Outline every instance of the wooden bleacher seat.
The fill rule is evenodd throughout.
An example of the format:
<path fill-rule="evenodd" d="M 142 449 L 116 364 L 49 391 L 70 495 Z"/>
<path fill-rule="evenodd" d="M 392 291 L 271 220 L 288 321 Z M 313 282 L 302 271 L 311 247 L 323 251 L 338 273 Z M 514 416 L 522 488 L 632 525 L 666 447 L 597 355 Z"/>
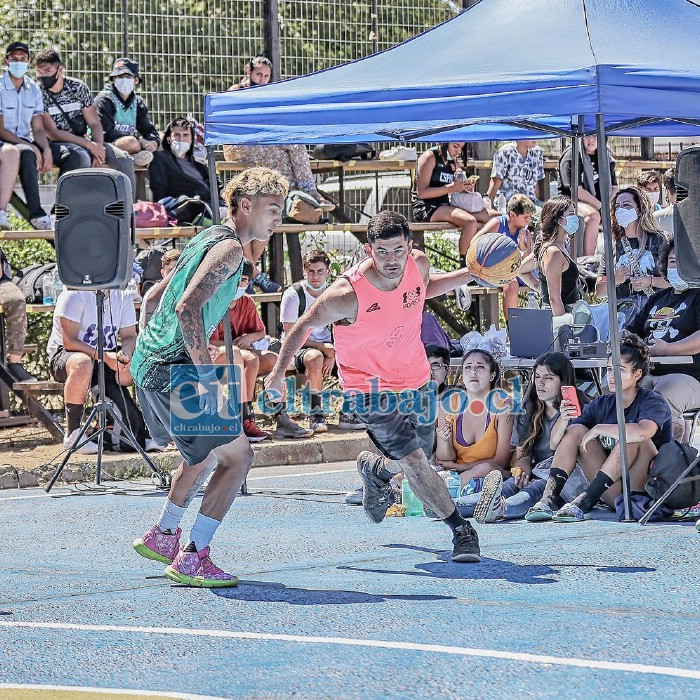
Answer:
<path fill-rule="evenodd" d="M 13 391 L 20 391 L 30 393 L 63 393 L 63 383 L 50 380 L 41 380 L 34 382 L 15 382 L 12 386 Z"/>

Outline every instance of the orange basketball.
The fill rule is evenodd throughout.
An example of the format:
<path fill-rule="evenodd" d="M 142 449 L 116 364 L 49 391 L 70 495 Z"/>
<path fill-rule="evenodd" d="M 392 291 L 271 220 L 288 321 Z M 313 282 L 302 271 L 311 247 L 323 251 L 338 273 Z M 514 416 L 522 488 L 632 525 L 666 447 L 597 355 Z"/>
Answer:
<path fill-rule="evenodd" d="M 480 283 L 488 286 L 499 287 L 506 285 L 514 279 L 521 264 L 521 254 L 516 243 L 508 236 L 498 233 L 487 233 L 479 236 L 472 241 L 466 256 L 467 267 L 472 275 Z"/>

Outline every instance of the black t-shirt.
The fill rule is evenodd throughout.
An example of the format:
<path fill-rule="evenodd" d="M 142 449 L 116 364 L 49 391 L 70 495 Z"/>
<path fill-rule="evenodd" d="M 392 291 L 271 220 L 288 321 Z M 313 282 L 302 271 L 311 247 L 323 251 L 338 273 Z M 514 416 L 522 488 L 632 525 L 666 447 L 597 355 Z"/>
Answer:
<path fill-rule="evenodd" d="M 545 460 L 553 456 L 554 452 L 550 447 L 551 433 L 554 425 L 558 419 L 560 414 L 556 412 L 552 419 L 543 414 L 541 429 L 540 433 L 532 445 L 530 458 L 531 457 L 533 467 Z M 528 432 L 526 422 L 526 414 L 518 414 L 514 425 L 511 440 L 511 447 L 517 447 L 522 446 L 527 438 Z"/>
<path fill-rule="evenodd" d="M 658 392 L 641 387 L 638 391 L 637 395 L 632 403 L 624 412 L 626 423 L 638 423 L 642 420 L 647 419 L 657 424 L 658 430 L 651 439 L 657 448 L 673 439 L 672 420 L 670 409 L 666 401 Z M 571 424 L 581 424 L 590 429 L 601 424 L 617 424 L 615 397 L 614 393 L 599 397 L 584 407 L 580 417 L 573 420 Z"/>
<path fill-rule="evenodd" d="M 558 176 L 558 193 L 571 197 L 571 192 L 572 162 L 573 152 L 571 147 L 567 147 L 562 154 L 559 161 Z M 593 175 L 595 186 L 595 191 L 591 193 L 599 200 L 601 199 L 599 183 L 599 174 L 598 155 L 601 149 L 597 149 L 595 153 L 589 156 L 593 167 Z M 610 162 L 611 177 L 611 183 L 613 187 L 618 185 L 615 169 L 614 160 Z M 583 163 L 581 157 L 579 157 L 579 185 L 584 186 L 583 167 Z"/>
<path fill-rule="evenodd" d="M 635 333 L 647 341 L 654 339 L 661 340 L 671 343 L 681 341 L 700 330 L 700 289 L 691 289 L 678 293 L 672 288 L 660 290 L 650 297 L 645 304 L 627 325 L 627 329 Z M 654 366 L 653 374 L 658 375 L 676 373 L 687 374 L 700 381 L 700 353 L 693 355 L 693 364 L 661 365 Z"/>

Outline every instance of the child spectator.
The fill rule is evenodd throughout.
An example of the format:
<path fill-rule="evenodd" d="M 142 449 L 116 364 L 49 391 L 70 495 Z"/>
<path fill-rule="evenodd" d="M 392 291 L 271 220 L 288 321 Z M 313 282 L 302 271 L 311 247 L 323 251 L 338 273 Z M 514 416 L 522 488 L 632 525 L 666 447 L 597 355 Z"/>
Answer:
<path fill-rule="evenodd" d="M 559 522 L 577 522 L 585 520 L 600 499 L 613 508 L 615 499 L 621 492 L 621 466 L 612 357 L 608 357 L 608 382 L 612 393 L 596 398 L 583 409 L 582 415 L 571 422 L 555 452 L 542 499 L 534 507 L 541 515 L 540 520 L 553 519 Z M 651 462 L 661 445 L 673 439 L 671 412 L 664 398 L 656 392 L 642 387 L 642 381 L 648 373 L 650 364 L 650 352 L 638 336 L 623 331 L 620 346 L 621 363 L 620 368 L 631 492 L 643 492 Z M 586 490 L 569 503 L 563 504 L 562 489 L 578 461 L 590 483 Z"/>
<path fill-rule="evenodd" d="M 234 357 L 234 363 L 241 367 L 243 375 L 241 390 L 242 412 L 244 433 L 250 442 L 259 442 L 269 437 L 269 433 L 262 430 L 256 425 L 253 410 L 253 401 L 257 378 L 270 372 L 278 358 L 278 354 L 269 350 L 269 341 L 266 337 L 264 324 L 253 300 L 245 294 L 253 269 L 252 263 L 244 258 L 242 273 L 237 294 L 229 305 L 228 317 L 231 328 Z M 303 438 L 313 435 L 313 430 L 306 430 L 292 421 L 285 412 L 279 412 L 276 418 L 275 438 Z M 224 319 L 211 336 L 210 341 L 213 362 L 217 364 L 226 364 L 227 358 L 225 346 Z"/>
<path fill-rule="evenodd" d="M 20 154 L 19 165 L 19 175 L 29 212 L 30 225 L 39 230 L 50 230 L 53 224 L 41 204 L 38 181 L 38 173 L 49 172 L 53 166 L 52 152 L 43 125 L 44 104 L 40 89 L 26 74 L 29 68 L 30 55 L 28 45 L 22 42 L 13 42 L 7 48 L 4 60 L 7 70 L 0 81 L 0 142 L 14 144 Z M 3 156 L 12 159 L 12 154 Z"/>
<path fill-rule="evenodd" d="M 152 282 L 152 285 L 144 292 L 140 309 L 139 326 L 139 330 L 144 330 L 158 303 L 153 300 L 153 291 L 158 280 Z M 170 249 L 163 254 L 161 260 L 161 275 L 160 279 L 163 279 L 175 269 L 178 260 L 182 251 L 175 249 Z"/>
<path fill-rule="evenodd" d="M 541 182 L 545 177 L 543 152 L 535 140 L 520 140 L 504 145 L 494 153 L 490 184 L 486 195 L 494 202 L 499 189 L 503 193 L 507 201 L 517 194 L 523 195 L 534 202 L 542 203 L 544 196 L 541 190 Z"/>
<path fill-rule="evenodd" d="M 126 153 L 110 144 L 105 144 L 101 121 L 98 116 L 92 95 L 87 85 L 79 80 L 65 76 L 60 55 L 53 48 L 39 51 L 35 59 L 37 80 L 40 86 L 45 106 L 44 125 L 49 139 L 54 162 L 59 166 L 60 174 L 74 169 L 105 166 L 113 168 L 125 174 L 131 182 L 132 192 L 136 191 L 133 159 Z"/>
<path fill-rule="evenodd" d="M 654 212 L 658 211 L 662 208 L 660 204 L 661 184 L 661 178 L 659 174 L 656 170 L 642 172 L 637 179 L 637 187 L 647 195 L 653 206 Z"/>
<path fill-rule="evenodd" d="M 102 124 L 105 140 L 133 156 L 135 165 L 142 167 L 149 165 L 160 143 L 159 134 L 149 118 L 147 106 L 143 99 L 134 92 L 135 87 L 142 83 L 138 64 L 129 58 L 117 58 L 108 77 L 110 83 L 98 95 L 95 100 L 96 109 Z"/>

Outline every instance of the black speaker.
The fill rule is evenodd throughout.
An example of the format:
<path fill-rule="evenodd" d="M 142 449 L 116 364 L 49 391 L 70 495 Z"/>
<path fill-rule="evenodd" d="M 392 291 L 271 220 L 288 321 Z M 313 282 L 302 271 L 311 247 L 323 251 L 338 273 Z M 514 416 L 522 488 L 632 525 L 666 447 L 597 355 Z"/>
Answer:
<path fill-rule="evenodd" d="M 677 199 L 673 215 L 675 248 L 678 272 L 682 278 L 694 287 L 700 287 L 700 147 L 695 146 L 685 149 L 678 155 L 676 163 L 676 174 L 675 178 Z"/>
<path fill-rule="evenodd" d="M 57 187 L 55 209 L 55 243 L 57 259 L 58 276 L 66 287 L 85 290 L 110 289 L 125 289 L 132 275 L 133 251 L 133 210 L 131 186 L 128 176 L 110 169 L 89 168 L 70 171 L 59 178 Z"/>

